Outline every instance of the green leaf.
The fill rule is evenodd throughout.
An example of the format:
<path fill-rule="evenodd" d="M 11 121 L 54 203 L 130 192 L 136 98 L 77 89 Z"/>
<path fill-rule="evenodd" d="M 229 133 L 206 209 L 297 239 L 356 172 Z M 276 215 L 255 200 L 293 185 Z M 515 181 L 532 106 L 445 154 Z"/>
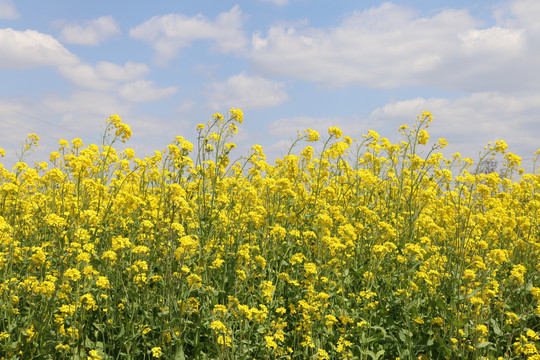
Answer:
<path fill-rule="evenodd" d="M 373 351 L 366 350 L 364 353 L 370 356 L 372 359 L 377 360 L 375 353 L 371 352 Z"/>
<path fill-rule="evenodd" d="M 179 347 L 179 348 L 176 352 L 175 356 L 175 360 L 185 360 L 185 355 L 183 349 L 183 347 Z"/>
<path fill-rule="evenodd" d="M 117 339 L 121 339 L 124 336 L 125 332 L 125 328 L 126 327 L 122 326 L 117 336 Z"/>
<path fill-rule="evenodd" d="M 398 334 L 399 337 L 401 341 L 406 342 L 407 340 L 406 334 L 404 332 L 400 331 Z"/>
<path fill-rule="evenodd" d="M 494 343 L 488 342 L 483 342 L 476 346 L 476 348 L 480 349 L 491 345 Z"/>
<path fill-rule="evenodd" d="M 87 336 L 86 335 L 85 341 L 84 343 L 87 348 L 94 349 L 94 342 Z"/>
<path fill-rule="evenodd" d="M 492 318 L 490 321 L 490 324 L 491 322 L 493 332 L 498 336 L 502 336 L 503 334 L 500 328 L 495 320 L 495 319 Z"/>
<path fill-rule="evenodd" d="M 399 337 L 401 340 L 405 342 L 406 341 L 413 336 L 412 332 L 407 329 L 402 329 L 399 333 Z"/>
<path fill-rule="evenodd" d="M 257 328 L 257 332 L 261 334 L 265 333 L 266 332 L 266 328 L 264 326 L 260 326 Z"/>
<path fill-rule="evenodd" d="M 371 328 L 377 330 L 381 331 L 384 336 L 388 335 L 387 334 L 386 330 L 380 326 L 371 326 Z"/>

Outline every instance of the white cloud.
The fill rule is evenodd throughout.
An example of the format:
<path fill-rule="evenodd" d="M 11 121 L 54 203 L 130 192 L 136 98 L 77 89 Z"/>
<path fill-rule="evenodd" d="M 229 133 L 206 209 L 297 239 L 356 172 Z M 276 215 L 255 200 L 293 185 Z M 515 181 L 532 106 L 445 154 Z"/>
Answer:
<path fill-rule="evenodd" d="M 115 84 L 114 82 L 100 76 L 96 71 L 95 67 L 91 65 L 83 63 L 72 66 L 63 66 L 59 68 L 60 73 L 72 83 L 77 86 L 83 88 L 95 90 L 105 91 L 109 90 L 113 88 Z"/>
<path fill-rule="evenodd" d="M 264 2 L 269 2 L 279 6 L 287 5 L 290 2 L 287 0 L 260 0 Z"/>
<path fill-rule="evenodd" d="M 190 46 L 193 41 L 202 40 L 212 40 L 217 50 L 226 53 L 240 50 L 246 45 L 247 41 L 242 30 L 242 21 L 243 15 L 238 5 L 229 11 L 219 14 L 214 22 L 201 15 L 190 17 L 180 14 L 171 14 L 160 16 L 155 16 L 134 28 L 130 29 L 130 36 L 148 43 L 156 50 L 156 61 L 161 64 L 165 64 L 175 56 L 181 48 Z"/>
<path fill-rule="evenodd" d="M 169 96 L 177 92 L 177 87 L 172 87 L 162 88 L 156 87 L 152 81 L 139 80 L 137 81 L 131 82 L 121 86 L 118 91 L 119 95 L 124 99 L 134 102 L 149 102 L 159 100 Z"/>
<path fill-rule="evenodd" d="M 127 62 L 124 66 L 120 66 L 116 64 L 104 61 L 96 63 L 96 73 L 104 79 L 107 79 L 113 81 L 131 81 L 139 79 L 145 74 L 149 71 L 149 67 L 145 64 L 139 63 Z"/>
<path fill-rule="evenodd" d="M 42 66 L 58 66 L 73 65 L 79 63 L 79 58 L 66 49 L 53 37 L 33 30 L 19 31 L 9 28 L 4 29 L 0 29 L 0 68 L 7 69 L 20 69 L 37 67 Z"/>
<path fill-rule="evenodd" d="M 413 116 L 425 110 L 431 112 L 434 116 L 434 122 L 429 130 L 434 140 L 440 137 L 447 138 L 453 151 L 459 151 L 466 155 L 474 158 L 487 142 L 502 139 L 508 143 L 510 151 L 529 159 L 540 146 L 538 140 L 540 136 L 540 123 L 537 115 L 540 111 L 540 93 L 534 93 L 511 95 L 498 92 L 481 92 L 467 95 L 456 99 L 434 98 L 427 99 L 423 98 L 409 99 L 388 104 L 373 111 L 368 120 L 369 124 L 390 125 L 395 128 L 405 123 L 411 124 L 414 120 Z"/>
<path fill-rule="evenodd" d="M 173 88 L 159 89 L 149 82 L 142 81 L 142 77 L 149 71 L 148 65 L 138 63 L 128 62 L 122 66 L 104 61 L 99 62 L 95 65 L 84 63 L 78 57 L 67 50 L 52 36 L 31 30 L 20 31 L 9 29 L 0 29 L 0 69 L 20 69 L 44 66 L 56 67 L 61 74 L 73 84 L 80 88 L 106 92 L 112 90 L 126 82 L 132 82 L 121 87 L 123 94 L 130 94 L 130 89 L 136 89 L 139 93 L 130 95 L 130 101 L 150 101 L 164 97 L 173 92 Z"/>
<path fill-rule="evenodd" d="M 540 79 L 540 69 L 536 64 L 538 59 L 532 59 L 525 55 L 540 47 L 540 42 L 530 41 L 528 30 L 521 27 L 501 27 L 481 28 L 482 23 L 474 18 L 465 10 L 446 9 L 427 17 L 420 17 L 411 9 L 390 3 L 352 14 L 343 20 L 341 24 L 326 28 L 273 26 L 265 35 L 253 34 L 250 61 L 256 71 L 265 76 L 285 76 L 330 86 L 341 86 L 358 85 L 375 88 L 389 88 L 409 86 L 428 86 L 473 91 L 518 89 L 522 87 L 536 87 Z"/>
<path fill-rule="evenodd" d="M 506 25 L 518 28 L 524 28 L 536 35 L 540 35 L 540 24 L 538 20 L 540 17 L 540 2 L 533 0 L 514 0 L 509 3 L 509 14 L 503 14 L 505 17 L 505 21 Z"/>
<path fill-rule="evenodd" d="M 493 27 L 481 30 L 472 29 L 457 35 L 462 42 L 462 44 L 465 54 L 476 55 L 474 54 L 482 53 L 486 56 L 493 55 L 499 57 L 506 55 L 513 56 L 521 52 L 525 48 L 526 43 L 523 29 L 515 30 L 498 27 Z"/>
<path fill-rule="evenodd" d="M 28 103 L 22 99 L 16 102 L 0 99 L 0 120 L 0 132 L 2 135 L 2 141 L 1 148 L 8 149 L 12 152 L 19 150 L 27 134 L 35 132 L 34 128 L 28 124 L 34 114 L 35 109 L 31 107 L 27 107 Z"/>
<path fill-rule="evenodd" d="M 535 92 L 526 94 L 512 95 L 496 92 L 477 92 L 454 99 L 442 98 L 425 98 L 421 97 L 392 102 L 374 110 L 370 115 L 364 118 L 355 115 L 349 116 L 326 117 L 298 116 L 279 119 L 269 124 L 266 132 L 278 139 L 295 138 L 298 131 L 302 132 L 308 128 L 316 129 L 323 139 L 327 134 L 327 129 L 331 126 L 337 126 L 343 130 L 344 134 L 358 139 L 369 130 L 375 130 L 394 143 L 403 140 L 397 130 L 403 124 L 413 125 L 417 115 L 429 110 L 435 118 L 428 130 L 430 137 L 430 143 L 436 143 L 438 138 L 446 138 L 450 145 L 441 152 L 447 156 L 454 152 L 460 152 L 463 156 L 478 160 L 478 155 L 487 143 L 502 139 L 509 145 L 508 151 L 518 154 L 523 158 L 522 165 L 527 171 L 531 170 L 533 155 L 540 147 L 540 123 L 537 115 L 540 111 L 540 92 Z M 282 140 L 264 148 L 271 159 L 284 154 L 293 141 Z M 428 154 L 426 148 L 420 148 L 423 154 Z"/>
<path fill-rule="evenodd" d="M 120 30 L 118 25 L 112 16 L 103 16 L 96 19 L 85 21 L 83 25 L 79 25 L 73 24 L 64 26 L 60 33 L 60 39 L 66 43 L 84 45 L 97 45 L 114 35 L 119 34 Z"/>
<path fill-rule="evenodd" d="M 309 128 L 318 131 L 322 138 L 323 137 L 328 136 L 328 128 L 335 126 L 339 127 L 344 133 L 344 135 L 353 136 L 361 135 L 365 129 L 368 121 L 357 116 L 343 117 L 323 117 L 295 116 L 297 117 L 281 118 L 269 124 L 268 129 L 269 134 L 279 138 L 290 137 L 294 137 L 298 132 L 302 133 Z"/>
<path fill-rule="evenodd" d="M 215 83 L 210 86 L 210 90 L 208 94 L 208 103 L 210 107 L 215 110 L 234 107 L 244 109 L 260 109 L 274 106 L 282 103 L 288 99 L 287 93 L 283 89 L 285 84 L 265 79 L 261 77 L 251 77 L 242 73 L 230 77 L 225 82 Z"/>
<path fill-rule="evenodd" d="M 123 100 L 131 103 L 142 102 L 150 102 L 162 99 L 171 95 L 177 92 L 177 88 L 173 87 L 159 88 L 153 81 L 145 80 L 142 77 L 147 73 L 149 69 L 147 65 L 139 63 L 128 62 L 123 66 L 108 62 L 101 61 L 94 66 L 89 64 L 81 63 L 71 66 L 63 66 L 59 67 L 59 72 L 72 83 L 84 91 L 90 90 L 99 92 L 108 93 L 110 97 L 118 97 Z"/>
<path fill-rule="evenodd" d="M 97 63 L 95 66 L 88 64 L 81 63 L 73 66 L 63 66 L 59 68 L 60 73 L 75 85 L 82 88 L 103 91 L 110 91 L 123 82 L 141 80 L 144 75 L 149 70 L 147 65 L 139 63 L 128 62 L 123 66 L 108 62 L 103 61 Z"/>
<path fill-rule="evenodd" d="M 278 119 L 268 124 L 265 134 L 269 134 L 278 139 L 289 139 L 287 140 L 281 140 L 272 143 L 268 146 L 264 147 L 265 153 L 271 163 L 278 157 L 282 158 L 289 150 L 296 138 L 298 133 L 302 133 L 309 128 L 315 130 L 319 133 L 321 141 L 315 144 L 299 143 L 293 148 L 292 152 L 297 153 L 307 145 L 313 145 L 317 151 L 321 150 L 322 142 L 329 137 L 328 129 L 333 126 L 337 126 L 342 130 L 344 135 L 354 138 L 358 138 L 370 129 L 374 128 L 376 124 L 370 123 L 369 119 L 364 119 L 357 115 L 349 116 L 322 117 L 306 116 L 297 116 Z"/>
<path fill-rule="evenodd" d="M 176 115 L 159 117 L 147 114 L 139 109 L 133 102 L 127 101 L 117 94 L 112 92 L 78 90 L 71 94 L 65 95 L 49 93 L 39 98 L 33 98 L 28 96 L 6 99 L 0 99 L 0 131 L 3 141 L 0 147 L 5 148 L 6 156 L 0 162 L 7 166 L 13 165 L 17 160 L 16 154 L 20 154 L 20 150 L 28 133 L 35 133 L 41 138 L 37 152 L 29 157 L 29 162 L 48 160 L 48 154 L 58 149 L 58 140 L 63 138 L 70 140 L 76 137 L 81 137 L 86 144 L 94 143 L 100 144 L 101 138 L 107 118 L 113 114 L 117 114 L 133 129 L 133 135 L 128 145 L 116 144 L 116 148 L 128 146 L 134 148 L 141 157 L 146 153 L 151 154 L 155 150 L 164 148 L 175 136 L 187 133 L 195 133 L 193 126 L 185 121 L 178 121 Z"/>
<path fill-rule="evenodd" d="M 181 100 L 179 104 L 175 109 L 175 111 L 179 114 L 185 115 L 189 113 L 197 104 L 197 101 L 193 99 L 187 98 Z"/>
<path fill-rule="evenodd" d="M 15 5 L 12 0 L 0 0 L 0 19 L 15 19 L 19 17 L 19 15 L 16 9 Z"/>
<path fill-rule="evenodd" d="M 104 130 L 99 126 L 104 124 L 108 116 L 114 113 L 124 113 L 129 109 L 108 94 L 91 92 L 78 92 L 67 96 L 48 94 L 39 99 L 26 96 L 0 100 L 0 131 L 3 141 L 1 147 L 6 150 L 7 157 L 1 160 L 4 164 L 16 161 L 15 153 L 20 155 L 22 146 L 27 134 L 35 133 L 41 138 L 36 154 L 31 156 L 31 160 L 48 160 L 48 154 L 52 151 L 57 149 L 58 140 L 64 138 L 69 140 L 79 136 L 86 142 L 98 143 L 100 139 L 100 132 Z"/>
<path fill-rule="evenodd" d="M 91 127 L 93 131 L 99 131 L 99 125 L 104 123 L 107 118 L 112 114 L 118 114 L 121 116 L 126 113 L 131 109 L 131 104 L 121 101 L 116 97 L 104 92 L 94 91 L 76 91 L 68 97 L 64 97 L 57 95 L 50 95 L 43 97 L 42 102 L 48 113 L 58 114 L 61 120 L 61 124 L 77 130 L 87 130 Z"/>

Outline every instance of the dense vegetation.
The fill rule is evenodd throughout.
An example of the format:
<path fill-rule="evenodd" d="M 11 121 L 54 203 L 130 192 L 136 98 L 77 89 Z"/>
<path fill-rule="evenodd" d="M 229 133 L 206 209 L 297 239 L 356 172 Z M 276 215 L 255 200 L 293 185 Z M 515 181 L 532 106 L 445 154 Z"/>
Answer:
<path fill-rule="evenodd" d="M 403 141 L 394 144 L 372 131 L 355 141 L 333 126 L 324 141 L 311 128 L 300 134 L 286 156 L 269 165 L 259 144 L 237 162 L 228 160 L 234 144 L 230 142 L 243 118 L 242 111 L 233 108 L 225 118 L 217 113 L 207 125 L 199 124 L 197 146 L 178 136 L 165 150 L 137 159 L 133 150 L 116 151 L 114 145 L 129 138 L 132 130 L 115 115 L 108 119 L 102 145 L 84 145 L 80 139 L 61 140 L 59 150 L 50 154 L 50 162 L 29 166 L 21 160 L 11 171 L 0 165 L 0 348 L 6 359 L 281 359 L 482 359 L 540 359 L 540 281 L 539 174 L 520 171 L 520 157 L 508 152 L 503 140 L 486 146 L 479 164 L 497 154 L 506 160 L 502 173 L 481 174 L 471 160 L 456 154 L 447 159 L 438 151 L 446 145 L 446 139 L 429 146 L 430 113 L 422 113 L 412 127 L 401 126 Z M 24 151 L 36 149 L 38 136 L 30 134 Z"/>

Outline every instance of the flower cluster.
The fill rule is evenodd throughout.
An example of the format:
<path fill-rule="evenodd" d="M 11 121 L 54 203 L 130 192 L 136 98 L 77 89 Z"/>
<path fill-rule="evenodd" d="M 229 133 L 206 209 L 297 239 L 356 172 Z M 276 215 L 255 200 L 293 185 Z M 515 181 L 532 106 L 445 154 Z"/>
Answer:
<path fill-rule="evenodd" d="M 399 128 L 404 140 L 395 144 L 372 130 L 359 143 L 331 126 L 325 140 L 312 128 L 300 133 L 294 144 L 308 143 L 297 153 L 292 145 L 285 157 L 268 164 L 262 146 L 254 145 L 249 155 L 234 163 L 228 158 L 237 146 L 231 142 L 244 118 L 242 111 L 234 108 L 227 115 L 215 114 L 208 123 L 197 125 L 197 145 L 177 135 L 166 149 L 140 158 L 130 149 L 116 151 L 114 141 L 128 141 L 132 131 L 116 114 L 108 118 L 103 145 L 84 145 L 81 139 L 61 140 L 59 150 L 50 154 L 51 163 L 32 168 L 21 160 L 11 172 L 0 165 L 0 352 L 5 358 L 114 359 L 118 358 L 315 359 L 411 358 L 532 359 L 540 358 L 540 221 L 540 175 L 526 172 L 514 180 L 513 173 L 521 173 L 519 156 L 510 153 L 502 140 L 486 147 L 479 162 L 499 154 L 507 161 L 501 173 L 483 173 L 467 158 L 455 153 L 448 159 L 437 151 L 447 145 L 445 138 L 429 146 L 430 112 L 421 113 L 414 125 Z M 26 149 L 37 146 L 38 136 L 30 134 Z"/>

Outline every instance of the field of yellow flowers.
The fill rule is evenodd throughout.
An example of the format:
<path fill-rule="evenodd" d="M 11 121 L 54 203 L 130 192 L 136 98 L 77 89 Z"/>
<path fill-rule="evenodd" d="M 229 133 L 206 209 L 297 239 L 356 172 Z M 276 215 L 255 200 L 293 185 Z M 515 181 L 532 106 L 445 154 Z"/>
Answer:
<path fill-rule="evenodd" d="M 49 160 L 31 167 L 21 160 L 10 170 L 0 166 L 0 358 L 14 359 L 424 359 L 540 359 L 540 174 L 522 172 L 519 157 L 509 152 L 503 140 L 487 146 L 480 155 L 480 163 L 496 155 L 504 158 L 505 166 L 500 173 L 481 174 L 472 161 L 456 153 L 447 159 L 438 151 L 447 145 L 444 138 L 430 146 L 427 129 L 433 117 L 426 111 L 410 126 L 401 126 L 402 141 L 395 144 L 371 130 L 358 141 L 344 135 L 334 126 L 322 140 L 314 129 L 299 133 L 287 155 L 270 165 L 260 145 L 253 146 L 250 154 L 234 162 L 229 159 L 238 125 L 244 120 L 241 110 L 232 109 L 225 117 L 216 113 L 207 124 L 199 124 L 197 146 L 178 136 L 165 150 L 137 159 L 133 150 L 116 151 L 114 145 L 129 139 L 132 130 L 115 114 L 108 119 L 102 145 L 84 145 L 80 139 L 61 140 Z M 30 133 L 23 151 L 34 151 L 39 137 Z"/>

